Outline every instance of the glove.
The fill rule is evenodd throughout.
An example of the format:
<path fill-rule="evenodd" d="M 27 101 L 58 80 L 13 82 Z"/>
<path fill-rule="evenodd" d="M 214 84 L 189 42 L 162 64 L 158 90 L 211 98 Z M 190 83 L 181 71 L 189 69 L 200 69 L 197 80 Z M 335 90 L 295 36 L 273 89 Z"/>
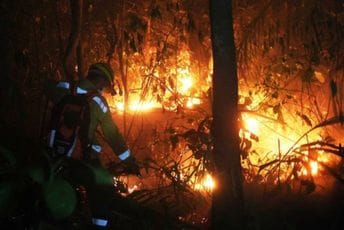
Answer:
<path fill-rule="evenodd" d="M 125 170 L 124 168 L 125 173 L 139 176 L 141 175 L 139 167 L 136 162 L 136 161 L 135 157 L 129 156 L 131 157 L 129 157 L 123 161 L 121 162 L 124 164 Z"/>

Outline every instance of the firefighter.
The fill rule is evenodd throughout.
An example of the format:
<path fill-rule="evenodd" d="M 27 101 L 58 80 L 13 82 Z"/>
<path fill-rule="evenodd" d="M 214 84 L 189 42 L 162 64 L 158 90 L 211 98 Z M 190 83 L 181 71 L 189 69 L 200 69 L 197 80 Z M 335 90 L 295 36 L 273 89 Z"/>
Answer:
<path fill-rule="evenodd" d="M 89 103 L 90 116 L 86 140 L 87 142 L 87 148 L 82 149 L 82 155 L 80 158 L 80 153 L 74 153 L 77 149 L 70 150 L 70 156 L 78 155 L 77 160 L 71 160 L 65 173 L 73 184 L 81 184 L 85 186 L 89 199 L 92 212 L 92 224 L 97 229 L 105 228 L 109 225 L 108 212 L 109 199 L 113 192 L 113 183 L 112 178 L 107 172 L 103 170 L 99 160 L 99 155 L 102 151 L 102 147 L 96 139 L 95 133 L 98 126 L 101 128 L 104 137 L 107 142 L 113 151 L 124 164 L 128 173 L 139 175 L 139 168 L 126 142 L 112 118 L 106 99 L 101 94 L 104 90 L 108 89 L 113 92 L 113 81 L 114 75 L 113 71 L 109 65 L 101 62 L 90 65 L 86 79 L 81 80 L 76 84 L 66 81 L 60 81 L 53 86 L 47 86 L 47 97 L 55 104 L 59 103 L 65 95 L 71 93 L 71 86 L 77 94 L 86 94 L 93 92 L 90 98 Z M 47 139 L 48 145 L 53 148 L 56 129 L 52 129 Z"/>

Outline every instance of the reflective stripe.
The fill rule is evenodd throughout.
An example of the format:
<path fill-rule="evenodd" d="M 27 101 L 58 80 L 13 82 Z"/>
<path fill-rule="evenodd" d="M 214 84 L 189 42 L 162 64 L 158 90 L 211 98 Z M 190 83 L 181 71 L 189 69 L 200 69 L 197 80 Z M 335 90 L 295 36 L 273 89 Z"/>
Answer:
<path fill-rule="evenodd" d="M 85 90 L 79 87 L 77 87 L 77 91 L 76 89 L 77 94 L 86 94 L 87 92 L 87 90 Z"/>
<path fill-rule="evenodd" d="M 54 130 L 51 130 L 49 142 L 49 147 L 53 147 L 54 142 L 56 133 L 56 130 L 52 129 Z"/>
<path fill-rule="evenodd" d="M 75 147 L 77 140 L 77 138 L 74 138 L 73 144 L 69 151 L 68 150 L 67 156 L 70 157 L 71 157 Z"/>
<path fill-rule="evenodd" d="M 131 153 L 129 149 L 127 150 L 121 154 L 117 156 L 121 159 L 120 160 L 124 161 L 123 160 L 127 159 L 130 155 Z"/>
<path fill-rule="evenodd" d="M 108 220 L 104 219 L 92 218 L 92 223 L 95 225 L 99 226 L 103 226 L 103 227 L 107 226 Z"/>
<path fill-rule="evenodd" d="M 70 88 L 70 83 L 68 82 L 64 82 L 62 81 L 58 83 L 57 86 L 58 87 L 68 89 Z"/>
<path fill-rule="evenodd" d="M 94 143 L 91 147 L 93 150 L 99 153 L 101 152 L 102 148 L 100 145 L 95 145 Z"/>
<path fill-rule="evenodd" d="M 99 106 L 100 108 L 103 112 L 104 113 L 106 113 L 108 110 L 107 106 L 106 106 L 100 97 L 96 96 L 91 99 L 96 102 Z"/>

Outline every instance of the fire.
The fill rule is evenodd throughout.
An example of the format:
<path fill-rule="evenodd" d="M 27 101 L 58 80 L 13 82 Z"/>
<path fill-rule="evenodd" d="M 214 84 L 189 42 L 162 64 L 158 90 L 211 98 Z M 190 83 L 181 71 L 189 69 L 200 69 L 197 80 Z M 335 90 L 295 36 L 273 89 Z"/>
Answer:
<path fill-rule="evenodd" d="M 311 173 L 312 175 L 316 175 L 318 172 L 318 163 L 315 161 L 311 161 L 310 164 Z"/>
<path fill-rule="evenodd" d="M 251 149 L 255 151 L 256 154 L 249 154 L 249 160 L 254 165 L 261 165 L 267 162 L 277 159 L 281 159 L 282 161 L 285 154 L 297 157 L 305 162 L 299 170 L 297 175 L 308 176 L 318 176 L 321 172 L 321 164 L 335 161 L 331 154 L 322 150 L 320 145 L 314 145 L 312 150 L 307 147 L 298 150 L 298 148 L 303 145 L 314 142 L 321 141 L 322 139 L 317 132 L 309 133 L 304 139 L 297 140 L 310 128 L 302 124 L 302 120 L 298 124 L 291 115 L 285 114 L 284 120 L 293 125 L 287 126 L 279 123 L 279 122 L 264 116 L 258 116 L 253 114 L 243 113 L 242 116 L 242 128 L 240 131 L 240 135 L 246 138 L 250 138 L 250 134 L 254 134 L 258 136 L 259 140 L 251 139 L 252 143 Z M 279 175 L 280 179 L 287 179 L 286 175 L 290 174 L 292 167 L 295 163 L 287 164 L 281 163 L 280 169 L 284 172 Z M 294 145 L 293 149 L 297 149 L 296 153 L 289 150 Z M 296 145 L 294 144 L 298 141 Z"/>
<path fill-rule="evenodd" d="M 134 186 L 128 188 L 128 192 L 129 194 L 139 189 L 140 188 L 136 185 L 132 185 Z"/>
<path fill-rule="evenodd" d="M 311 132 L 304 138 L 300 140 L 298 139 L 311 128 L 307 123 L 305 117 L 311 119 L 310 115 L 305 112 L 295 115 L 298 108 L 288 107 L 281 103 L 275 103 L 274 99 L 266 103 L 267 98 L 264 93 L 257 93 L 253 94 L 247 93 L 253 90 L 248 88 L 242 88 L 240 94 L 248 94 L 242 99 L 248 99 L 241 102 L 250 113 L 241 112 L 242 124 L 240 132 L 240 136 L 252 142 L 246 142 L 250 152 L 247 154 L 250 164 L 257 168 L 266 163 L 278 159 L 282 162 L 285 154 L 291 155 L 300 158 L 304 164 L 298 168 L 297 174 L 307 176 L 315 176 L 320 174 L 322 169 L 321 164 L 331 162 L 329 154 L 320 149 L 315 151 L 316 157 L 310 156 L 310 150 L 304 149 L 299 154 L 290 150 L 291 147 L 296 148 L 305 144 L 319 140 L 322 136 L 317 132 Z M 153 74 L 142 66 L 131 66 L 128 71 L 134 71 L 127 75 L 135 76 L 135 81 L 128 86 L 128 101 L 125 106 L 123 97 L 118 96 L 109 98 L 110 108 L 114 109 L 118 112 L 149 112 L 155 109 L 164 107 L 165 110 L 174 110 L 182 105 L 184 109 L 191 109 L 198 105 L 205 105 L 205 99 L 201 95 L 207 95 L 209 87 L 211 84 L 211 73 L 209 73 L 202 84 L 198 72 L 192 69 L 190 53 L 186 50 L 178 51 L 176 66 L 166 66 L 165 72 L 157 68 Z M 192 184 L 195 190 L 207 191 L 211 191 L 216 187 L 216 183 L 208 172 L 201 178 L 194 178 Z M 146 89 L 151 86 L 143 87 L 145 81 L 140 79 L 140 74 L 149 76 L 154 75 L 153 80 L 156 79 L 161 83 L 161 87 L 165 89 L 164 94 L 159 94 L 159 90 L 152 92 Z M 280 163 L 281 174 L 278 174 L 281 179 L 286 179 L 296 163 L 291 161 L 288 163 Z M 269 105 L 264 107 L 264 102 Z M 145 69 L 139 73 L 140 69 Z"/>
<path fill-rule="evenodd" d="M 191 108 L 195 105 L 197 105 L 201 104 L 201 100 L 198 98 L 189 98 L 187 101 L 186 106 L 187 108 Z"/>
<path fill-rule="evenodd" d="M 208 78 L 200 78 L 200 76 L 196 75 L 192 65 L 190 52 L 186 48 L 179 51 L 177 57 L 177 62 L 176 66 L 172 66 L 163 72 L 158 68 L 152 73 L 150 69 L 144 66 L 133 63 L 129 69 L 127 82 L 128 98 L 127 104 L 125 104 L 122 96 L 114 96 L 116 97 L 107 96 L 110 108 L 116 112 L 124 112 L 125 109 L 128 112 L 148 112 L 156 108 L 164 108 L 164 110 L 169 110 L 174 111 L 180 106 L 190 109 L 196 105 L 200 105 L 203 101 L 201 95 L 208 90 L 210 85 Z M 148 80 L 143 76 L 151 76 Z M 130 76 L 136 76 L 130 81 Z M 147 83 L 151 83 L 155 86 L 153 87 Z M 163 88 L 165 92 L 158 91 Z M 155 89 L 150 91 L 149 89 L 155 87 Z M 159 83 L 159 87 L 155 85 Z"/>
<path fill-rule="evenodd" d="M 151 102 L 147 102 L 133 101 L 133 102 L 129 104 L 129 110 L 134 111 L 148 111 L 156 107 L 158 105 L 155 103 Z"/>
<path fill-rule="evenodd" d="M 134 98 L 130 100 L 127 111 L 134 112 L 140 111 L 141 112 L 146 112 L 152 110 L 152 109 L 161 107 L 161 105 L 159 103 L 151 101 L 144 101 L 137 99 L 135 100 Z M 117 111 L 122 112 L 124 112 L 125 108 L 125 106 L 123 101 L 119 101 L 121 102 L 116 102 L 114 107 L 115 107 Z"/>
<path fill-rule="evenodd" d="M 183 94 L 189 93 L 190 88 L 193 86 L 193 80 L 190 74 L 189 75 L 189 70 L 185 69 L 181 69 L 181 70 L 177 72 L 179 73 L 181 77 L 178 78 L 180 86 L 178 87 L 178 91 Z"/>
<path fill-rule="evenodd" d="M 258 134 L 259 128 L 259 124 L 258 120 L 255 119 L 255 118 L 247 116 L 248 115 L 243 115 L 244 118 L 245 128 L 246 129 L 255 134 Z"/>
<path fill-rule="evenodd" d="M 216 184 L 214 180 L 210 174 L 206 174 L 202 179 L 200 183 L 196 183 L 194 187 L 196 189 L 194 190 L 199 190 L 206 191 L 210 192 L 214 190 L 216 186 Z"/>

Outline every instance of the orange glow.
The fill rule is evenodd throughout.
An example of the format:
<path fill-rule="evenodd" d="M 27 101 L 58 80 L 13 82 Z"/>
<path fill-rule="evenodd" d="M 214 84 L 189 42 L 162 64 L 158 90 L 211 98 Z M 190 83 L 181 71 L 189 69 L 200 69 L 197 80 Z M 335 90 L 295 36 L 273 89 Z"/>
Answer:
<path fill-rule="evenodd" d="M 303 168 L 302 170 L 302 174 L 303 176 L 307 176 L 308 174 L 308 172 L 306 168 Z"/>
<path fill-rule="evenodd" d="M 133 112 L 139 111 L 142 112 L 146 112 L 152 110 L 152 109 L 161 107 L 161 105 L 159 103 L 155 102 L 145 102 L 138 99 L 137 100 L 133 99 L 131 99 L 130 103 L 129 101 L 128 111 Z M 117 102 L 114 107 L 115 107 L 117 111 L 122 112 L 123 112 L 125 107 L 123 102 Z"/>
<path fill-rule="evenodd" d="M 128 192 L 129 194 L 137 190 L 138 190 L 139 187 L 137 185 L 133 185 L 133 186 L 128 188 Z"/>
<path fill-rule="evenodd" d="M 186 75 L 187 73 L 187 71 L 183 71 L 182 73 L 183 73 L 182 77 L 178 79 L 180 83 L 179 87 L 178 88 L 180 93 L 184 93 L 182 94 L 188 93 L 188 92 L 192 86 L 193 85 L 193 81 L 190 75 Z"/>
<path fill-rule="evenodd" d="M 198 105 L 201 104 L 201 100 L 198 98 L 190 98 L 188 99 L 186 104 L 187 108 L 193 108 L 194 105 Z"/>
<path fill-rule="evenodd" d="M 318 163 L 315 161 L 311 161 L 310 164 L 311 173 L 312 175 L 316 175 L 318 172 Z"/>
<path fill-rule="evenodd" d="M 259 130 L 259 122 L 255 119 L 252 117 L 247 116 L 243 116 L 244 118 L 245 128 L 251 132 L 255 134 L 257 134 Z"/>
<path fill-rule="evenodd" d="M 213 191 L 216 186 L 216 184 L 214 180 L 211 176 L 210 174 L 206 174 L 204 178 L 202 179 L 200 183 L 195 184 L 194 188 L 196 189 L 194 190 L 202 190 L 210 192 Z"/>
<path fill-rule="evenodd" d="M 107 97 L 111 109 L 117 112 L 122 112 L 125 110 L 129 112 L 148 112 L 155 108 L 162 108 L 173 111 L 180 105 L 190 109 L 196 105 L 200 105 L 203 102 L 200 96 L 209 89 L 210 84 L 208 78 L 199 79 L 199 77 L 192 68 L 191 55 L 187 48 L 180 50 L 178 53 L 176 66 L 171 66 L 165 73 L 158 69 L 155 69 L 153 73 L 148 69 L 141 65 L 137 65 L 134 61 L 132 65 L 129 69 L 128 78 L 135 76 L 132 80 L 128 79 L 128 104 L 124 106 L 124 101 L 123 96 Z M 146 81 L 154 85 L 155 89 L 154 91 L 146 90 L 151 88 L 150 85 L 145 85 Z M 143 77 L 145 76 L 151 76 L 148 80 Z M 163 88 L 163 92 L 159 91 Z"/>
<path fill-rule="evenodd" d="M 314 150 L 315 157 L 310 156 L 310 150 L 303 149 L 298 152 L 302 145 L 321 140 L 321 132 L 311 132 L 299 140 L 311 127 L 305 120 L 305 117 L 313 122 L 311 115 L 305 112 L 295 115 L 299 108 L 293 108 L 292 106 L 298 107 L 298 104 L 279 103 L 280 98 L 269 97 L 263 92 L 256 92 L 252 93 L 253 89 L 248 87 L 242 87 L 240 93 L 246 101 L 240 103 L 245 106 L 245 111 L 251 112 L 242 112 L 242 126 L 239 134 L 244 137 L 249 141 L 247 157 L 252 169 L 252 173 L 257 172 L 260 165 L 263 165 L 268 162 L 280 162 L 278 178 L 282 180 L 287 179 L 294 167 L 298 169 L 297 174 L 305 176 L 315 176 L 321 173 L 321 164 L 333 161 L 329 153 L 319 150 Z M 203 77 L 203 84 L 200 80 L 202 71 L 196 71 L 192 68 L 190 54 L 187 50 L 178 51 L 177 61 L 164 70 L 155 69 L 153 72 L 143 66 L 131 66 L 128 71 L 134 71 L 127 74 L 135 77 L 135 81 L 128 86 L 128 104 L 124 105 L 124 100 L 122 96 L 112 97 L 109 101 L 110 107 L 118 112 L 143 112 L 148 113 L 154 109 L 163 107 L 166 110 L 175 111 L 178 106 L 183 106 L 185 110 L 190 109 L 189 111 L 198 105 L 206 105 L 206 99 L 211 82 L 211 67 L 207 78 Z M 193 175 L 189 185 L 194 187 L 195 190 L 206 191 L 211 191 L 217 186 L 214 180 L 209 173 L 202 174 L 200 179 Z M 150 85 L 142 84 L 151 81 L 160 82 L 158 86 L 154 85 L 154 92 L 150 91 Z M 307 167 L 298 164 L 294 162 L 295 158 L 302 159 L 302 162 L 307 162 Z M 315 72 L 316 77 L 320 82 L 324 82 L 322 74 Z M 269 172 L 274 167 L 267 167 L 259 173 Z M 141 76 L 153 76 L 148 80 L 141 80 Z M 129 190 L 135 190 L 137 185 L 129 187 Z M 312 146 L 318 149 L 322 146 Z M 159 90 L 163 87 L 163 93 Z M 269 105 L 264 107 L 264 103 Z M 286 156 L 291 158 L 282 158 Z M 275 161 L 279 159 L 282 161 Z"/>

